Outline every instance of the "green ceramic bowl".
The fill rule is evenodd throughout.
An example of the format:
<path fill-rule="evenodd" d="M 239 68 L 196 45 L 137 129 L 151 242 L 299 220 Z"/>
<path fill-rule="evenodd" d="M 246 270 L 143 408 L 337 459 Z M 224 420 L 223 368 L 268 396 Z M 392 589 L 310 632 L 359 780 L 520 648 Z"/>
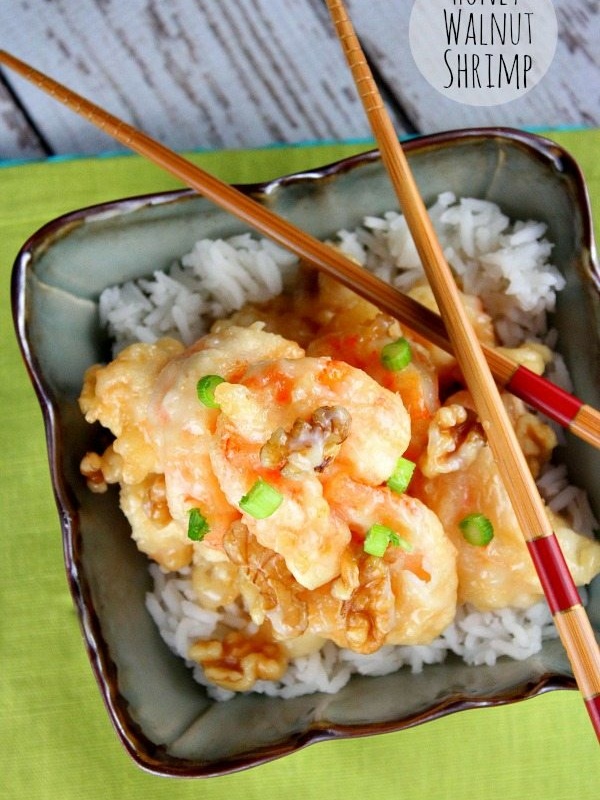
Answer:
<path fill-rule="evenodd" d="M 287 700 L 248 695 L 220 704 L 210 701 L 180 660 L 169 652 L 144 607 L 144 596 L 150 585 L 146 558 L 135 549 L 114 492 L 97 496 L 87 491 L 77 469 L 81 457 L 98 433 L 82 420 L 76 401 L 86 367 L 108 357 L 109 345 L 98 321 L 97 298 L 106 286 L 149 274 L 185 254 L 200 237 L 232 235 L 244 228 L 238 221 L 192 193 L 185 191 L 118 201 L 71 213 L 46 225 L 22 247 L 13 273 L 14 311 L 18 339 L 45 417 L 51 472 L 63 535 L 66 570 L 90 660 L 114 727 L 129 753 L 142 768 L 157 774 L 189 777 L 218 775 L 265 762 L 320 740 L 396 731 L 464 709 L 520 701 L 550 689 L 575 688 L 569 664 L 559 641 L 546 642 L 541 653 L 521 663 L 502 659 L 493 667 L 469 667 L 452 659 L 413 675 L 407 669 L 381 678 L 355 678 L 336 695 L 313 695 Z M 552 258 L 568 279 L 556 315 L 561 347 L 573 375 L 578 397 L 600 407 L 599 273 L 595 264 L 590 217 L 585 187 L 578 168 L 568 154 L 549 141 L 512 131 L 488 129 L 456 132 L 411 140 L 405 147 L 426 203 L 448 188 L 460 196 L 488 197 L 512 216 L 545 220 L 556 246 Z M 377 153 L 370 153 L 310 172 L 243 189 L 318 237 L 324 237 L 343 227 L 354 227 L 365 214 L 378 214 L 397 206 Z M 566 455 L 574 479 L 590 491 L 596 512 L 600 514 L 600 454 L 581 442 L 569 438 Z M 592 586 L 589 614 L 600 631 L 600 584 Z"/>

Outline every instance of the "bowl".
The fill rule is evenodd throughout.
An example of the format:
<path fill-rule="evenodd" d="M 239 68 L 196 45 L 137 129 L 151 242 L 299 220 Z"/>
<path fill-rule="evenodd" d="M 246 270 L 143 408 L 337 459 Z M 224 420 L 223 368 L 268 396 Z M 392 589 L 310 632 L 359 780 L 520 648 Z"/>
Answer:
<path fill-rule="evenodd" d="M 98 432 L 83 420 L 76 402 L 87 366 L 108 359 L 110 344 L 99 324 L 97 298 L 106 286 L 140 277 L 167 266 L 202 237 L 227 236 L 244 230 L 241 223 L 189 190 L 119 200 L 70 213 L 45 225 L 22 246 L 13 271 L 13 313 L 20 346 L 44 415 L 51 475 L 63 537 L 66 572 L 91 665 L 115 730 L 134 761 L 148 772 L 166 776 L 203 777 L 218 775 L 260 764 L 319 741 L 397 731 L 466 709 L 521 701 L 549 690 L 576 688 L 570 665 L 558 640 L 547 641 L 539 654 L 524 661 L 501 659 L 493 666 L 469 667 L 453 658 L 415 674 L 405 669 L 383 677 L 356 677 L 339 692 L 284 699 L 248 694 L 220 704 L 209 699 L 181 660 L 168 651 L 145 608 L 144 597 L 150 586 L 147 558 L 137 551 L 113 490 L 102 496 L 88 491 L 79 473 L 78 463 Z M 554 317 L 561 334 L 560 345 L 575 382 L 575 393 L 587 403 L 600 406 L 600 350 L 599 273 L 595 261 L 590 214 L 585 186 L 577 165 L 561 147 L 539 137 L 505 129 L 484 129 L 444 133 L 410 140 L 404 147 L 426 203 L 443 191 L 494 200 L 512 217 L 544 220 L 555 247 L 552 258 L 567 280 Z M 240 188 L 319 238 L 358 224 L 365 214 L 379 214 L 398 205 L 375 150 L 313 171 Z M 567 437 L 565 456 L 573 480 L 588 490 L 596 514 L 600 513 L 600 453 L 573 437 Z M 590 586 L 588 612 L 596 630 L 600 630 L 600 577 Z"/>

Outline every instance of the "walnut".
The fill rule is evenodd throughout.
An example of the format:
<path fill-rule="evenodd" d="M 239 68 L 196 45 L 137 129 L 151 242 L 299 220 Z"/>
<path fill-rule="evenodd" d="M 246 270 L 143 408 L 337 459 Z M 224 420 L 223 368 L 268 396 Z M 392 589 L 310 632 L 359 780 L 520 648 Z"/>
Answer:
<path fill-rule="evenodd" d="M 272 625 L 274 637 L 284 640 L 291 639 L 305 633 L 308 622 L 306 604 L 302 597 L 304 589 L 295 579 L 287 567 L 284 558 L 275 552 L 261 545 L 242 522 L 235 522 L 229 529 L 223 538 L 223 547 L 230 561 L 240 568 L 240 587 L 251 617 L 258 624 L 262 624 L 265 619 Z"/>
<path fill-rule="evenodd" d="M 143 508 L 144 512 L 148 518 L 159 525 L 165 526 L 172 520 L 167 501 L 165 478 L 163 474 L 152 474 L 145 479 L 144 484 L 146 487 L 146 497 L 143 504 Z"/>
<path fill-rule="evenodd" d="M 310 593 L 308 600 L 309 610 L 309 630 L 333 641 L 339 646 L 361 653 L 373 653 L 385 643 L 386 635 L 393 629 L 395 622 L 395 599 L 390 574 L 390 567 L 386 560 L 368 555 L 358 543 L 348 550 L 340 578 Z"/>
<path fill-rule="evenodd" d="M 243 632 L 233 631 L 225 636 L 224 640 L 199 640 L 190 647 L 189 657 L 203 667 L 207 679 L 220 687 L 236 692 L 249 691 L 258 680 L 276 681 L 282 678 L 288 667 L 288 658 L 284 646 L 276 642 L 266 640 L 263 634 L 248 635 Z"/>
<path fill-rule="evenodd" d="M 88 488 L 95 493 L 103 493 L 107 491 L 107 483 L 102 470 L 102 458 L 99 454 L 92 452 L 88 452 L 81 461 L 80 468 L 81 474 L 86 480 Z"/>
<path fill-rule="evenodd" d="M 302 472 L 313 470 L 322 471 L 331 463 L 339 451 L 341 445 L 349 435 L 351 426 L 351 415 L 344 406 L 321 406 L 314 411 L 308 420 L 297 419 L 288 433 L 282 428 L 277 428 L 261 449 L 260 458 L 263 466 L 281 470 L 286 477 L 301 476 Z"/>
<path fill-rule="evenodd" d="M 427 448 L 419 463 L 420 469 L 426 477 L 431 478 L 439 474 L 452 472 L 463 469 L 474 461 L 481 447 L 486 444 L 482 428 L 474 411 L 468 407 L 458 403 L 452 403 L 440 408 L 436 413 L 429 427 Z"/>
<path fill-rule="evenodd" d="M 108 484 L 114 484 L 120 482 L 123 477 L 123 460 L 120 454 L 114 451 L 114 443 L 107 447 L 101 455 L 96 452 L 87 452 L 80 464 L 80 469 L 81 473 L 86 480 L 90 490 L 97 493 L 104 493 L 107 489 Z"/>

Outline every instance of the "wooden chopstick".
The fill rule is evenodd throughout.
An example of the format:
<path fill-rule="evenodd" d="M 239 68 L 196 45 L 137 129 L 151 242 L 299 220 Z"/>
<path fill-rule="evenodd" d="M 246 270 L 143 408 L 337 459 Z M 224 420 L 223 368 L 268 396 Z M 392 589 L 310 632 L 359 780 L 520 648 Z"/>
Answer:
<path fill-rule="evenodd" d="M 311 263 L 395 317 L 419 335 L 448 352 L 453 352 L 444 324 L 438 315 L 384 282 L 334 249 L 310 236 L 239 191 L 213 177 L 169 149 L 5 51 L 0 50 L 0 61 L 125 145 L 149 159 L 234 215 Z M 482 345 L 485 357 L 498 384 L 596 448 L 600 448 L 600 412 L 524 366 L 520 365 L 500 351 Z"/>
<path fill-rule="evenodd" d="M 509 497 L 524 535 L 558 631 L 572 666 L 575 679 L 580 689 L 596 734 L 600 742 L 600 649 L 536 487 L 481 348 L 461 301 L 459 293 L 407 161 L 344 6 L 341 0 L 326 0 L 329 10 L 383 159 L 445 324 L 456 356 L 473 399 Z"/>

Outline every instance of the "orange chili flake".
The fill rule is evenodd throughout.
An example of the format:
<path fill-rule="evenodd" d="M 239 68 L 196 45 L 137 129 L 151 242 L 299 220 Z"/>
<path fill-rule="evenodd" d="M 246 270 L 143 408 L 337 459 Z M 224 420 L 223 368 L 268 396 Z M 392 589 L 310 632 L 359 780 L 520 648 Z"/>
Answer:
<path fill-rule="evenodd" d="M 282 371 L 276 372 L 271 370 L 268 374 L 264 372 L 253 373 L 242 382 L 249 390 L 260 389 L 266 387 L 271 391 L 274 399 L 277 403 L 284 404 L 291 402 L 293 386 L 293 379 Z"/>
<path fill-rule="evenodd" d="M 337 387 L 347 374 L 347 364 L 343 362 L 332 360 L 320 371 L 318 378 L 319 382 L 323 385 L 332 388 Z"/>

